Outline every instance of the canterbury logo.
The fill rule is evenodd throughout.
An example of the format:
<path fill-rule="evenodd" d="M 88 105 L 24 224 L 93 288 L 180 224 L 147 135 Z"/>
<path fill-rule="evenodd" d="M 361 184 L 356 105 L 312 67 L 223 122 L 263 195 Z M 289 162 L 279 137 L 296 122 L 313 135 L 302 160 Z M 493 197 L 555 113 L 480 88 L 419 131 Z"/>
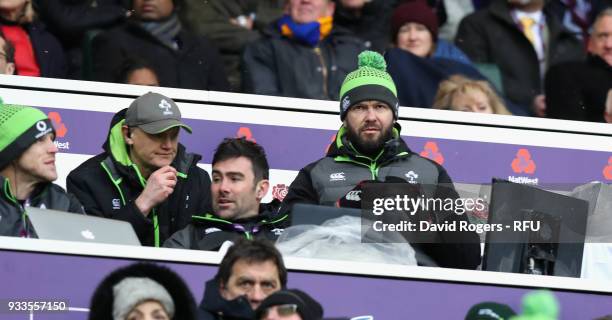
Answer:
<path fill-rule="evenodd" d="M 360 196 L 361 192 L 360 190 L 354 190 L 347 193 L 345 198 L 347 199 L 345 200 L 356 201 L 361 201 L 361 200 Z"/>
<path fill-rule="evenodd" d="M 164 110 L 163 113 L 165 115 L 172 115 L 173 113 L 170 109 L 172 108 L 171 104 L 167 101 L 164 99 L 162 99 L 159 104 L 159 108 L 163 110 Z"/>
<path fill-rule="evenodd" d="M 350 106 L 350 100 L 349 96 L 346 96 L 342 101 L 342 109 L 345 110 Z"/>
<path fill-rule="evenodd" d="M 409 171 L 409 172 L 405 174 L 406 178 L 407 178 L 409 183 L 413 184 L 417 183 L 416 179 L 418 179 L 419 175 L 413 171 Z"/>
<path fill-rule="evenodd" d="M 344 172 L 337 172 L 339 173 L 334 173 L 330 174 L 330 181 L 342 181 L 346 180 Z"/>

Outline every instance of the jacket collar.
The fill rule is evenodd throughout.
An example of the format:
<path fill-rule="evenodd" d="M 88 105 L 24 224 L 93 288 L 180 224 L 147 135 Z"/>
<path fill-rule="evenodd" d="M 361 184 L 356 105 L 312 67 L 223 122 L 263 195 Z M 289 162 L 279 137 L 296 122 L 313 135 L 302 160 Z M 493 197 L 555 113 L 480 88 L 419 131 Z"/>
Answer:
<path fill-rule="evenodd" d="M 218 315 L 223 315 L 223 318 L 240 319 L 254 319 L 254 312 L 245 296 L 241 296 L 233 300 L 227 300 L 222 297 L 219 291 L 220 291 L 219 282 L 214 278 L 206 282 L 204 296 L 199 306 L 200 309 Z"/>
<path fill-rule="evenodd" d="M 198 225 L 204 224 L 209 225 L 211 224 L 216 226 L 223 230 L 234 230 L 233 226 L 237 225 L 250 228 L 256 225 L 260 225 L 279 226 L 284 224 L 288 219 L 288 215 L 278 213 L 278 209 L 280 206 L 280 202 L 278 199 L 274 199 L 271 203 L 261 203 L 260 206 L 258 215 L 251 217 L 232 221 L 221 218 L 213 214 L 209 214 L 194 216 L 192 216 L 192 221 Z"/>

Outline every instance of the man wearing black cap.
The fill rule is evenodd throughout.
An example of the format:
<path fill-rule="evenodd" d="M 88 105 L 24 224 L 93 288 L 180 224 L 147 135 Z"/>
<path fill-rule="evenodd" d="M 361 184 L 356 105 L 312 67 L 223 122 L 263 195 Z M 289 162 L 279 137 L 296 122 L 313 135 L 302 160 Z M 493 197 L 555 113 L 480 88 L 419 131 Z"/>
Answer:
<path fill-rule="evenodd" d="M 278 319 L 295 320 L 318 320 L 322 319 L 323 313 L 323 308 L 319 303 L 306 293 L 298 289 L 289 289 L 276 292 L 266 298 L 256 310 L 256 320 L 274 320 Z"/>
<path fill-rule="evenodd" d="M 130 222 L 143 245 L 158 246 L 173 233 L 185 227 L 190 221 L 192 215 L 211 211 L 210 178 L 206 171 L 196 166 L 202 156 L 186 152 L 184 147 L 178 143 L 179 129 L 182 128 L 191 134 L 191 128 L 182 122 L 180 110 L 173 100 L 160 94 L 150 92 L 134 100 L 128 109 L 120 111 L 113 117 L 108 138 L 103 147 L 105 152 L 88 160 L 70 173 L 67 179 L 67 187 L 83 204 L 87 213 Z"/>
<path fill-rule="evenodd" d="M 59 151 L 54 143 L 55 131 L 49 119 L 42 111 L 31 107 L 12 105 L 2 105 L 0 100 L 0 236 L 36 237 L 28 220 L 25 208 L 29 206 L 57 210 L 82 213 L 83 209 L 78 201 L 72 195 L 67 195 L 62 188 L 52 183 L 57 177 L 55 162 L 55 154 Z"/>

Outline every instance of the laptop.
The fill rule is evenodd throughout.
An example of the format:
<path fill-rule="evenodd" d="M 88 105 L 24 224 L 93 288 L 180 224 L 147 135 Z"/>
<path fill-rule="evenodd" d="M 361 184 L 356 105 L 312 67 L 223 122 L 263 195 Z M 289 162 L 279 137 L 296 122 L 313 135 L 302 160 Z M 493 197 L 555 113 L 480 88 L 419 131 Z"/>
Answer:
<path fill-rule="evenodd" d="M 130 223 L 123 221 L 60 211 L 31 207 L 27 207 L 26 212 L 39 239 L 44 239 L 74 241 L 140 246 L 140 242 L 136 235 L 134 230 Z"/>
<path fill-rule="evenodd" d="M 361 209 L 342 208 L 309 204 L 304 204 L 298 203 L 293 206 L 291 213 L 291 225 L 322 225 L 325 221 L 347 215 L 354 217 L 361 217 Z"/>

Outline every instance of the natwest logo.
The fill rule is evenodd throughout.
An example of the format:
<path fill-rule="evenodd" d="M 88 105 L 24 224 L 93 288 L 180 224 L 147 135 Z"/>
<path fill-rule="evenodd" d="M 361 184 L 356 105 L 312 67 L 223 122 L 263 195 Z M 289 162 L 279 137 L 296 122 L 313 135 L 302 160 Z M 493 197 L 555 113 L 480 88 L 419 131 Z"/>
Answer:
<path fill-rule="evenodd" d="M 535 173 L 536 168 L 536 164 L 531 158 L 530 152 L 526 149 L 523 148 L 518 150 L 516 157 L 512 162 L 511 165 L 513 172 L 518 173 L 524 173 L 531 174 Z"/>
<path fill-rule="evenodd" d="M 436 142 L 430 141 L 429 141 L 424 145 L 424 150 L 420 152 L 420 155 L 433 161 L 441 165 L 443 164 L 445 160 L 441 152 L 440 152 Z"/>
<path fill-rule="evenodd" d="M 277 184 L 277 185 L 273 187 L 273 189 L 272 194 L 273 198 L 277 199 L 281 201 L 285 198 L 288 192 L 288 186 L 287 186 L 284 184 Z"/>
<path fill-rule="evenodd" d="M 67 127 L 66 126 L 62 121 L 61 114 L 58 112 L 53 111 L 48 113 L 48 118 L 51 120 L 56 132 L 56 138 L 61 138 L 65 137 L 68 131 Z"/>
<path fill-rule="evenodd" d="M 243 137 L 247 140 L 256 143 L 256 141 L 250 128 L 248 127 L 240 127 L 237 132 L 236 135 L 237 138 L 241 138 Z"/>
<path fill-rule="evenodd" d="M 604 167 L 603 172 L 603 176 L 608 180 L 612 180 L 612 155 L 608 160 L 608 164 Z"/>

